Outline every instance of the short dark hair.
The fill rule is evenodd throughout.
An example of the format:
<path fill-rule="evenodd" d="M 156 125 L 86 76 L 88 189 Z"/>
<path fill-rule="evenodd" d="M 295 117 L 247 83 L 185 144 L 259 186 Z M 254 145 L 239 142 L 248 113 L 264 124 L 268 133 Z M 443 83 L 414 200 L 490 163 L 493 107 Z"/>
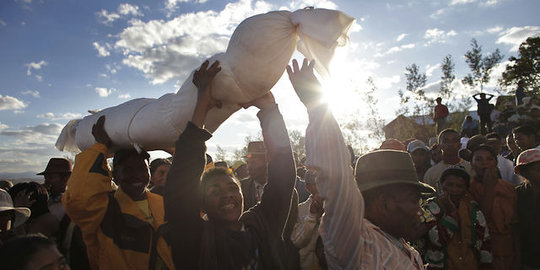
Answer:
<path fill-rule="evenodd" d="M 150 168 L 150 173 L 153 174 L 160 166 L 165 165 L 171 165 L 171 161 L 167 159 L 161 158 L 157 158 L 151 162 L 149 166 Z"/>
<path fill-rule="evenodd" d="M 481 151 L 481 150 L 489 152 L 495 159 L 496 163 L 497 161 L 497 154 L 494 149 L 490 146 L 485 144 L 481 144 L 481 145 L 472 150 L 471 158 L 473 158 L 476 152 Z"/>
<path fill-rule="evenodd" d="M 448 133 L 454 133 L 458 135 L 459 138 L 459 132 L 454 129 L 450 128 L 447 128 L 443 130 L 439 133 L 438 138 L 439 143 L 442 138 L 443 136 L 444 135 Z"/>
<path fill-rule="evenodd" d="M 470 176 L 465 170 L 465 169 L 453 167 L 451 167 L 443 171 L 443 172 L 439 180 L 441 184 L 446 180 L 448 176 L 453 175 L 464 179 L 465 181 L 466 186 L 468 187 L 470 182 Z"/>
<path fill-rule="evenodd" d="M 241 188 L 241 186 L 238 180 L 234 175 L 230 169 L 223 167 L 213 167 L 204 172 L 201 177 L 200 188 L 201 201 L 204 203 L 204 198 L 206 187 L 208 184 L 208 182 L 219 176 L 227 176 L 232 178 L 237 185 Z"/>
<path fill-rule="evenodd" d="M 35 254 L 41 249 L 53 246 L 54 248 L 55 244 L 44 236 L 40 234 L 35 234 L 33 235 L 28 235 L 14 238 L 7 241 L 0 248 L 0 260 L 2 263 L 2 269 L 7 270 L 15 270 L 24 269 L 26 265 L 30 262 Z"/>
<path fill-rule="evenodd" d="M 136 155 L 146 160 L 150 159 L 150 155 L 145 150 L 141 150 L 141 152 L 139 152 L 135 149 L 133 148 L 130 148 L 126 149 L 119 150 L 114 154 L 113 163 L 113 170 L 117 165 L 121 163 L 127 158 L 132 155 Z"/>
<path fill-rule="evenodd" d="M 520 133 L 524 134 L 528 136 L 535 135 L 536 137 L 536 130 L 533 126 L 529 125 L 522 125 L 517 127 L 512 130 L 512 133 L 517 134 L 515 133 Z"/>
<path fill-rule="evenodd" d="M 500 141 L 502 139 L 500 135 L 499 134 L 495 132 L 491 132 L 491 133 L 486 134 L 486 138 L 489 139 L 496 139 Z"/>

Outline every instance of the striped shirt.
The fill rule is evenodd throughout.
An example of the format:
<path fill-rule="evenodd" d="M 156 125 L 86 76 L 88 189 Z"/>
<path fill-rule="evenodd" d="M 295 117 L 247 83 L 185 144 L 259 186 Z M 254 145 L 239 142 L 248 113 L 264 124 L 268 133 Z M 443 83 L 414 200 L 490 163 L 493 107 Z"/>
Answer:
<path fill-rule="evenodd" d="M 316 169 L 319 173 L 317 180 L 320 195 L 325 201 L 325 210 L 320 227 L 320 232 L 325 248 L 326 257 L 329 269 L 425 269 L 418 253 L 402 239 L 395 239 L 385 233 L 379 228 L 364 218 L 364 203 L 362 195 L 357 187 L 353 174 L 349 153 L 345 144 L 338 124 L 326 106 L 322 105 L 316 108 L 308 109 L 308 113 L 310 122 L 306 132 L 306 163 L 309 168 Z"/>

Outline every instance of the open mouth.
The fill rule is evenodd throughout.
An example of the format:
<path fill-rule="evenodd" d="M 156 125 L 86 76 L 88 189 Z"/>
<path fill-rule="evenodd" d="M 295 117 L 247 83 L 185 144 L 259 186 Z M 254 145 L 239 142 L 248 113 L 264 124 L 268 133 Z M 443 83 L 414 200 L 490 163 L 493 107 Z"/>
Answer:
<path fill-rule="evenodd" d="M 227 210 L 234 209 L 236 206 L 237 205 L 233 203 L 229 203 L 224 205 L 220 208 L 223 210 Z"/>

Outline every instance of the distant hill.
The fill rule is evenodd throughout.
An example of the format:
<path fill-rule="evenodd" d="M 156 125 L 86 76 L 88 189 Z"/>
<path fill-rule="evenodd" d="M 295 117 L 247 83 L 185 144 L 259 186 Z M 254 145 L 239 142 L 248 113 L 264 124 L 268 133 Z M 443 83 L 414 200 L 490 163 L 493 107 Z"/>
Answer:
<path fill-rule="evenodd" d="M 33 181 L 41 183 L 44 181 L 43 176 L 40 176 L 36 175 L 36 173 L 32 171 L 27 171 L 29 172 L 14 173 L 10 173 L 0 172 L 0 179 L 7 179 L 11 180 L 14 184 L 21 182 L 28 182 Z"/>

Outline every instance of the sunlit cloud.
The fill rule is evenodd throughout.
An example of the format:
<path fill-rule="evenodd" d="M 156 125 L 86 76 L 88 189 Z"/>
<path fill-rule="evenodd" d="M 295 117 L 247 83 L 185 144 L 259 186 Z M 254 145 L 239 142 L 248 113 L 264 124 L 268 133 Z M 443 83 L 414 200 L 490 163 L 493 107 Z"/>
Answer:
<path fill-rule="evenodd" d="M 26 64 L 27 68 L 27 74 L 28 76 L 32 75 L 32 69 L 38 70 L 42 68 L 42 67 L 47 65 L 48 63 L 44 60 L 39 61 L 41 62 L 33 62 Z"/>
<path fill-rule="evenodd" d="M 447 42 L 447 38 L 450 37 L 455 36 L 458 34 L 453 30 L 449 30 L 451 31 L 446 32 L 437 28 L 427 29 L 424 35 L 424 39 L 426 40 L 425 46 L 428 46 L 435 43 L 443 43 Z"/>
<path fill-rule="evenodd" d="M 35 117 L 39 118 L 53 120 L 67 119 L 71 119 L 80 118 L 82 115 L 78 113 L 72 113 L 68 112 L 68 113 L 55 114 L 51 112 L 47 112 L 49 113 L 41 114 L 39 114 Z"/>
<path fill-rule="evenodd" d="M 27 107 L 26 103 L 14 97 L 6 95 L 4 96 L 0 94 L 0 111 L 6 110 L 10 110 L 19 111 Z"/>
<path fill-rule="evenodd" d="M 115 21 L 123 17 L 132 16 L 143 16 L 143 13 L 140 11 L 138 6 L 126 3 L 125 3 L 118 5 L 117 12 L 110 12 L 104 9 L 103 9 L 96 13 L 97 16 L 100 22 L 106 25 L 110 25 Z"/>
<path fill-rule="evenodd" d="M 517 51 L 521 43 L 525 41 L 528 37 L 532 37 L 540 35 L 540 26 L 525 26 L 523 27 L 513 27 L 504 31 L 500 32 L 499 37 L 496 42 L 498 44 L 507 44 L 512 45 L 510 51 Z"/>
<path fill-rule="evenodd" d="M 452 0 L 450 3 L 450 5 L 459 5 L 473 3 L 477 1 L 475 0 Z"/>
<path fill-rule="evenodd" d="M 181 3 L 186 3 L 190 2 L 199 4 L 208 2 L 206 1 L 208 0 L 167 0 L 165 6 L 165 7 L 167 10 L 167 17 L 170 17 L 173 12 L 174 12 L 178 9 L 178 5 Z"/>
<path fill-rule="evenodd" d="M 426 67 L 426 75 L 427 77 L 431 77 L 434 71 L 442 66 L 441 65 L 440 63 L 437 64 L 433 65 L 433 66 L 428 64 Z"/>
<path fill-rule="evenodd" d="M 108 47 L 110 47 L 111 46 L 107 43 L 106 42 L 104 46 L 100 45 L 98 42 L 94 42 L 92 43 L 94 47 L 98 52 L 98 56 L 103 57 L 109 56 L 110 54 L 110 53 L 107 48 Z"/>
<path fill-rule="evenodd" d="M 398 40 L 398 42 L 404 39 L 408 34 L 403 33 L 399 35 L 396 39 L 397 42 Z"/>
<path fill-rule="evenodd" d="M 97 94 L 101 97 L 107 97 L 117 89 L 112 88 L 108 89 L 103 87 L 97 87 L 94 89 Z"/>
<path fill-rule="evenodd" d="M 131 97 L 132 96 L 128 93 L 124 94 L 122 94 L 118 95 L 118 98 L 123 99 L 130 99 Z"/>
<path fill-rule="evenodd" d="M 410 49 L 415 48 L 415 44 L 414 43 L 411 43 L 407 44 L 399 46 L 395 46 L 391 48 L 384 52 L 379 52 L 374 55 L 376 57 L 380 57 L 384 56 L 398 52 L 402 51 L 405 49 Z"/>
<path fill-rule="evenodd" d="M 35 98 L 39 98 L 40 96 L 40 95 L 39 91 L 31 90 L 26 90 L 21 92 L 22 95 L 30 95 L 34 97 Z"/>
<path fill-rule="evenodd" d="M 1 17 L 0 19 L 0 26 L 4 27 L 8 25 L 7 24 Z"/>

